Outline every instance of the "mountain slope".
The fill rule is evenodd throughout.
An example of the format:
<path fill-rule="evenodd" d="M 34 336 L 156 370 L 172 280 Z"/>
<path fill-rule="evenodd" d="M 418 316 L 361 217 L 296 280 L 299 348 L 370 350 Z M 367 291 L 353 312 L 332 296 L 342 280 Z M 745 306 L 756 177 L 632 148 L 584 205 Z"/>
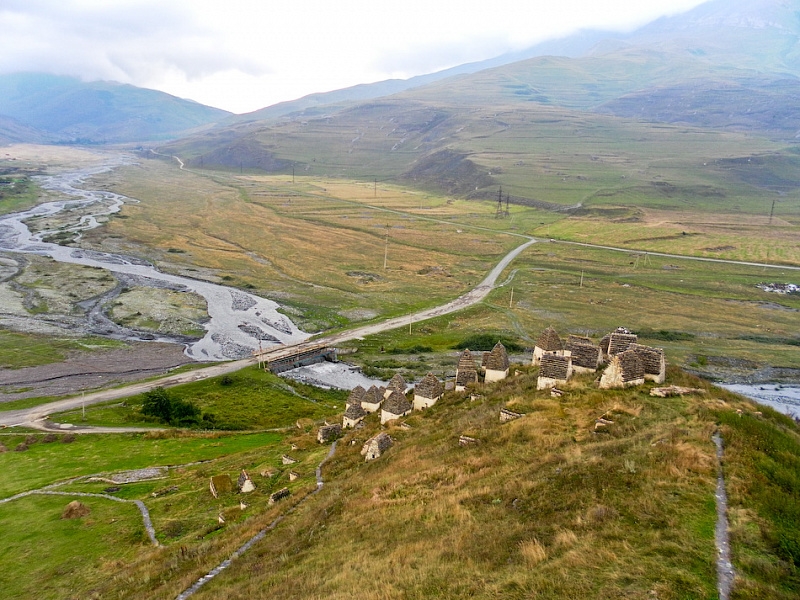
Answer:
<path fill-rule="evenodd" d="M 89 143 L 123 142 L 165 139 L 184 134 L 189 130 L 219 121 L 231 113 L 182 99 L 160 92 L 112 82 L 83 83 L 79 79 L 32 73 L 18 73 L 0 76 L 0 114 L 13 118 L 21 124 L 47 132 L 55 141 Z"/>

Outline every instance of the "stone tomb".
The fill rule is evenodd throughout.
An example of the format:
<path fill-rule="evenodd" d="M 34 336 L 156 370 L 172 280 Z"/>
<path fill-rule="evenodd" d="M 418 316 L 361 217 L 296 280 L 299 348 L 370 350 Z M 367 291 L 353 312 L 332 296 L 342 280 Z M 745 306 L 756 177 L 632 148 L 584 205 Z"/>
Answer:
<path fill-rule="evenodd" d="M 485 383 L 490 383 L 503 380 L 508 377 L 509 369 L 509 360 L 507 352 L 502 343 L 498 342 L 491 351 L 485 357 L 483 362 Z"/>
<path fill-rule="evenodd" d="M 537 390 L 554 387 L 558 384 L 566 383 L 572 374 L 572 364 L 571 357 L 557 355 L 547 354 L 542 356 L 539 369 L 539 375 L 537 381 Z"/>
<path fill-rule="evenodd" d="M 444 392 L 444 386 L 432 373 L 428 373 L 414 388 L 413 410 L 421 410 L 433 406 L 442 396 Z"/>
<path fill-rule="evenodd" d="M 628 350 L 612 357 L 611 361 L 601 377 L 599 387 L 602 389 L 609 389 L 630 387 L 644 384 L 645 369 L 643 364 L 634 350 Z"/>

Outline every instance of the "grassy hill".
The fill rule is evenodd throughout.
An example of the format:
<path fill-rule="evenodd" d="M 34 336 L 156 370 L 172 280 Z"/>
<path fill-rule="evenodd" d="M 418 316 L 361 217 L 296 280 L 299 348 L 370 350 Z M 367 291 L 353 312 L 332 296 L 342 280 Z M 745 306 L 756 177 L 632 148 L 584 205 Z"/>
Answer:
<path fill-rule="evenodd" d="M 714 494 L 717 466 L 711 434 L 719 428 L 726 445 L 725 462 L 736 581 L 734 598 L 794 598 L 800 590 L 798 520 L 800 431 L 793 421 L 672 369 L 667 383 L 690 384 L 704 391 L 680 398 L 652 399 L 645 388 L 600 392 L 587 377 L 575 379 L 560 400 L 535 389 L 536 369 L 523 368 L 522 375 L 478 390 L 480 398 L 451 393 L 432 408 L 404 419 L 410 427 L 387 426 L 395 445 L 382 457 L 366 464 L 359 452 L 363 441 L 382 429 L 374 414 L 363 429 L 348 432 L 322 470 L 325 485 L 316 496 L 313 472 L 328 450 L 315 442 L 315 427 L 276 434 L 223 437 L 194 434 L 137 436 L 136 444 L 114 436 L 104 443 L 129 448 L 124 467 L 163 463 L 168 454 L 179 465 L 201 457 L 209 462 L 171 469 L 163 480 L 127 485 L 112 493 L 129 500 L 140 499 L 148 506 L 161 547 L 150 547 L 136 512 L 100 499 L 83 498 L 92 515 L 72 522 L 57 519 L 68 498 L 31 496 L 0 505 L 3 534 L 4 587 L 22 595 L 34 589 L 41 598 L 66 597 L 173 598 L 272 522 L 264 537 L 199 592 L 197 598 L 283 597 L 288 598 L 450 598 L 463 595 L 479 598 L 715 598 Z M 123 467 L 123 462 L 97 451 L 91 437 L 81 437 L 71 445 L 34 443 L 27 452 L 0 453 L 5 495 L 59 480 L 65 464 L 84 456 L 74 475 Z M 257 491 L 249 495 L 224 494 L 215 501 L 208 491 L 208 476 L 226 472 L 235 476 L 243 467 L 256 479 Z M 95 549 L 79 564 L 59 547 L 78 535 Z M 269 493 L 287 484 L 289 469 L 299 473 L 288 499 L 268 505 Z M 57 489 L 100 493 L 109 483 L 72 483 Z M 501 424 L 497 415 L 504 406 L 526 416 Z M 30 461 L 50 467 L 37 470 L 35 481 L 23 476 Z M 481 440 L 476 446 L 459 446 L 460 434 Z M 300 460 L 287 468 L 280 460 L 282 452 Z M 2 438 L 10 449 L 23 439 L 20 435 Z M 603 415 L 612 425 L 595 429 L 595 420 Z M 35 556 L 37 570 L 24 566 Z M 32 543 L 46 535 L 47 545 Z M 57 573 L 58 588 L 48 584 Z"/>

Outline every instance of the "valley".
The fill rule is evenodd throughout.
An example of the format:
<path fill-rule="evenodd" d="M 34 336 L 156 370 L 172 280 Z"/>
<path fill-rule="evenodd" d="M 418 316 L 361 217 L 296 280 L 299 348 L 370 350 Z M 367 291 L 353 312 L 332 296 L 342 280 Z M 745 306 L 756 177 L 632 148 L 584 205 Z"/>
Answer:
<path fill-rule="evenodd" d="M 625 33 L 591 31 L 440 72 L 315 94 L 239 115 L 153 90 L 41 73 L 0 73 L 0 527 L 0 597 L 57 599 L 278 598 L 430 599 L 615 598 L 637 600 L 791 600 L 800 595 L 800 153 L 797 111 L 800 10 L 797 0 L 711 0 Z M 336 361 L 306 366 L 304 374 L 276 372 L 312 358 Z M 633 335 L 639 347 L 611 349 Z"/>

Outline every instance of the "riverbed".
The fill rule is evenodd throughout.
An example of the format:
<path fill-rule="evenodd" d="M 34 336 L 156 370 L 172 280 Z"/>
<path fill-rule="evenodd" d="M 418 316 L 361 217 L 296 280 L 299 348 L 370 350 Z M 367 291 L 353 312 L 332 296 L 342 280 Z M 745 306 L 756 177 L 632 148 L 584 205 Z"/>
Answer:
<path fill-rule="evenodd" d="M 277 303 L 243 291 L 205 281 L 160 272 L 155 265 L 139 258 L 60 245 L 45 240 L 57 234 L 72 234 L 79 240 L 81 233 L 103 225 L 98 219 L 118 212 L 126 204 L 137 200 L 103 190 L 85 189 L 87 180 L 94 176 L 134 162 L 132 156 L 118 155 L 99 165 L 65 173 L 38 177 L 37 182 L 41 187 L 64 199 L 44 203 L 26 211 L 0 216 L 0 251 L 47 256 L 56 261 L 101 268 L 113 273 L 135 278 L 137 286 L 195 292 L 207 301 L 209 320 L 204 326 L 206 333 L 201 339 L 185 343 L 185 354 L 196 361 L 220 361 L 247 357 L 255 350 L 278 344 L 292 344 L 308 338 L 289 318 L 279 312 Z M 45 229 L 32 233 L 26 223 L 33 219 L 42 222 L 49 217 L 70 212 L 80 213 L 75 221 L 56 230 Z M 109 337 L 141 341 L 142 335 L 109 330 Z M 148 340 L 167 342 L 179 341 L 167 336 L 148 336 Z"/>

